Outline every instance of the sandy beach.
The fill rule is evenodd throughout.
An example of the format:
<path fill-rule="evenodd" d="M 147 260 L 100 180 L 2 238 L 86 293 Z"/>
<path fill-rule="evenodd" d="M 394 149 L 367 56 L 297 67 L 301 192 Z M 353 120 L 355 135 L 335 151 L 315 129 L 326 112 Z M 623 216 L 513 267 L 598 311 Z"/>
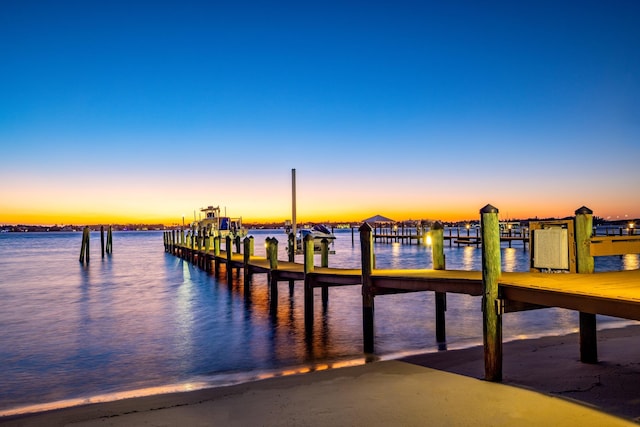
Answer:
<path fill-rule="evenodd" d="M 275 378 L 227 387 L 122 400 L 2 419 L 0 423 L 9 426 L 121 426 L 144 425 L 162 426 L 211 425 L 238 426 L 257 425 L 270 426 L 381 425 L 512 426 L 567 425 L 596 426 L 637 425 L 640 416 L 640 325 L 598 332 L 600 364 L 590 365 L 579 363 L 578 340 L 577 334 L 515 341 L 504 344 L 504 381 L 500 384 L 483 381 L 482 349 L 479 347 L 413 356 L 397 361 L 380 361 L 359 366 Z"/>

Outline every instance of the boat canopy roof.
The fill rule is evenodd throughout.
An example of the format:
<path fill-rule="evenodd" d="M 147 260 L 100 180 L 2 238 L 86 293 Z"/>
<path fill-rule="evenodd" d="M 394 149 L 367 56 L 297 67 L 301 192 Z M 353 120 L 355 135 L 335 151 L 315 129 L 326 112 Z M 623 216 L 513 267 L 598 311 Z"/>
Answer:
<path fill-rule="evenodd" d="M 312 227 L 313 230 L 327 234 L 331 234 L 331 233 L 324 225 L 320 224 L 317 224 Z"/>

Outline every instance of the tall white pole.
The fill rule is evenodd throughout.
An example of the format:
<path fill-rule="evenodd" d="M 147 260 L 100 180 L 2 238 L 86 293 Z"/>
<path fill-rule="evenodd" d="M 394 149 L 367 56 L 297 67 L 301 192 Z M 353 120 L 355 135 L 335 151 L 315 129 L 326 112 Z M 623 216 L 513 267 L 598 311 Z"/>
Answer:
<path fill-rule="evenodd" d="M 292 230 L 295 237 L 297 233 L 296 207 L 296 168 L 292 169 Z"/>

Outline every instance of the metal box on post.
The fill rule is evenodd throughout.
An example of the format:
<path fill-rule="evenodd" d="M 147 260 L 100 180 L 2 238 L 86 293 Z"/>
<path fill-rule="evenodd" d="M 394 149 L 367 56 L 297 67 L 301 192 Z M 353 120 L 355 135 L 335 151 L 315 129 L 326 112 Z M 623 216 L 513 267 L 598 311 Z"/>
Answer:
<path fill-rule="evenodd" d="M 531 262 L 530 267 L 531 271 L 543 272 L 576 272 L 576 256 L 574 224 L 573 220 L 552 220 L 548 221 L 538 221 L 530 223 L 530 250 Z"/>

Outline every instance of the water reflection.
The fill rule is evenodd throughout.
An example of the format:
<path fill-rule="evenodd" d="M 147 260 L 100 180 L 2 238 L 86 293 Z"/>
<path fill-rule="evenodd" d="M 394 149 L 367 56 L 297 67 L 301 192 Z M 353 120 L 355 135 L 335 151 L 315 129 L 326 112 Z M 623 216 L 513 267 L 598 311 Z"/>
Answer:
<path fill-rule="evenodd" d="M 187 360 L 191 355 L 194 344 L 192 334 L 192 325 L 194 321 L 193 299 L 195 298 L 194 285 L 191 279 L 191 273 L 187 262 L 180 260 L 180 264 L 182 264 L 182 283 L 177 287 L 176 310 L 176 325 L 177 329 L 176 340 L 176 345 L 177 349 L 182 356 L 181 360 Z"/>
<path fill-rule="evenodd" d="M 32 246 L 0 245 L 0 298 L 6 303 L 0 314 L 3 350 L 0 354 L 0 409 L 47 401 L 138 389 L 157 390 L 166 384 L 206 384 L 216 386 L 282 372 L 305 372 L 362 360 L 362 299 L 360 286 L 330 287 L 328 305 L 322 305 L 322 289 L 314 289 L 313 336 L 307 336 L 304 325 L 304 283 L 295 281 L 292 292 L 287 292 L 288 282 L 278 283 L 279 293 L 272 295 L 266 274 L 255 274 L 247 284 L 238 270 L 229 277 L 223 263 L 217 277 L 163 252 L 161 233 L 126 233 L 114 236 L 115 253 L 102 263 L 95 257 L 89 266 L 79 267 L 77 253 L 81 236 L 31 237 Z M 421 292 L 376 297 L 376 357 L 391 357 L 399 353 L 437 351 L 433 292 Z M 482 343 L 480 298 L 451 294 L 447 296 L 447 348 L 453 349 Z M 572 312 L 547 310 L 506 315 L 505 340 L 525 335 L 559 333 L 575 328 Z M 431 268 L 430 246 L 404 245 L 393 242 L 373 245 L 380 268 Z M 344 233 L 339 231 L 329 265 L 357 269 L 360 265 L 360 244 L 351 245 L 350 229 Z M 448 269 L 480 270 L 482 248 L 453 245 L 444 247 Z M 515 246 L 502 249 L 504 271 L 528 271 L 528 252 Z M 638 268 L 638 255 L 604 259 L 597 268 Z M 255 234 L 257 250 L 266 236 L 281 236 L 272 230 Z M 283 244 L 278 259 L 287 259 Z"/>
<path fill-rule="evenodd" d="M 517 271 L 518 264 L 516 254 L 517 256 L 517 249 L 513 248 L 502 248 L 502 267 L 503 271 L 508 272 L 512 272 Z"/>
<path fill-rule="evenodd" d="M 624 270 L 631 270 L 640 269 L 640 255 L 638 254 L 626 254 L 622 256 L 622 266 Z"/>
<path fill-rule="evenodd" d="M 462 270 L 474 270 L 475 266 L 475 256 L 477 251 L 475 247 L 470 246 L 466 246 L 463 248 L 462 259 Z"/>

